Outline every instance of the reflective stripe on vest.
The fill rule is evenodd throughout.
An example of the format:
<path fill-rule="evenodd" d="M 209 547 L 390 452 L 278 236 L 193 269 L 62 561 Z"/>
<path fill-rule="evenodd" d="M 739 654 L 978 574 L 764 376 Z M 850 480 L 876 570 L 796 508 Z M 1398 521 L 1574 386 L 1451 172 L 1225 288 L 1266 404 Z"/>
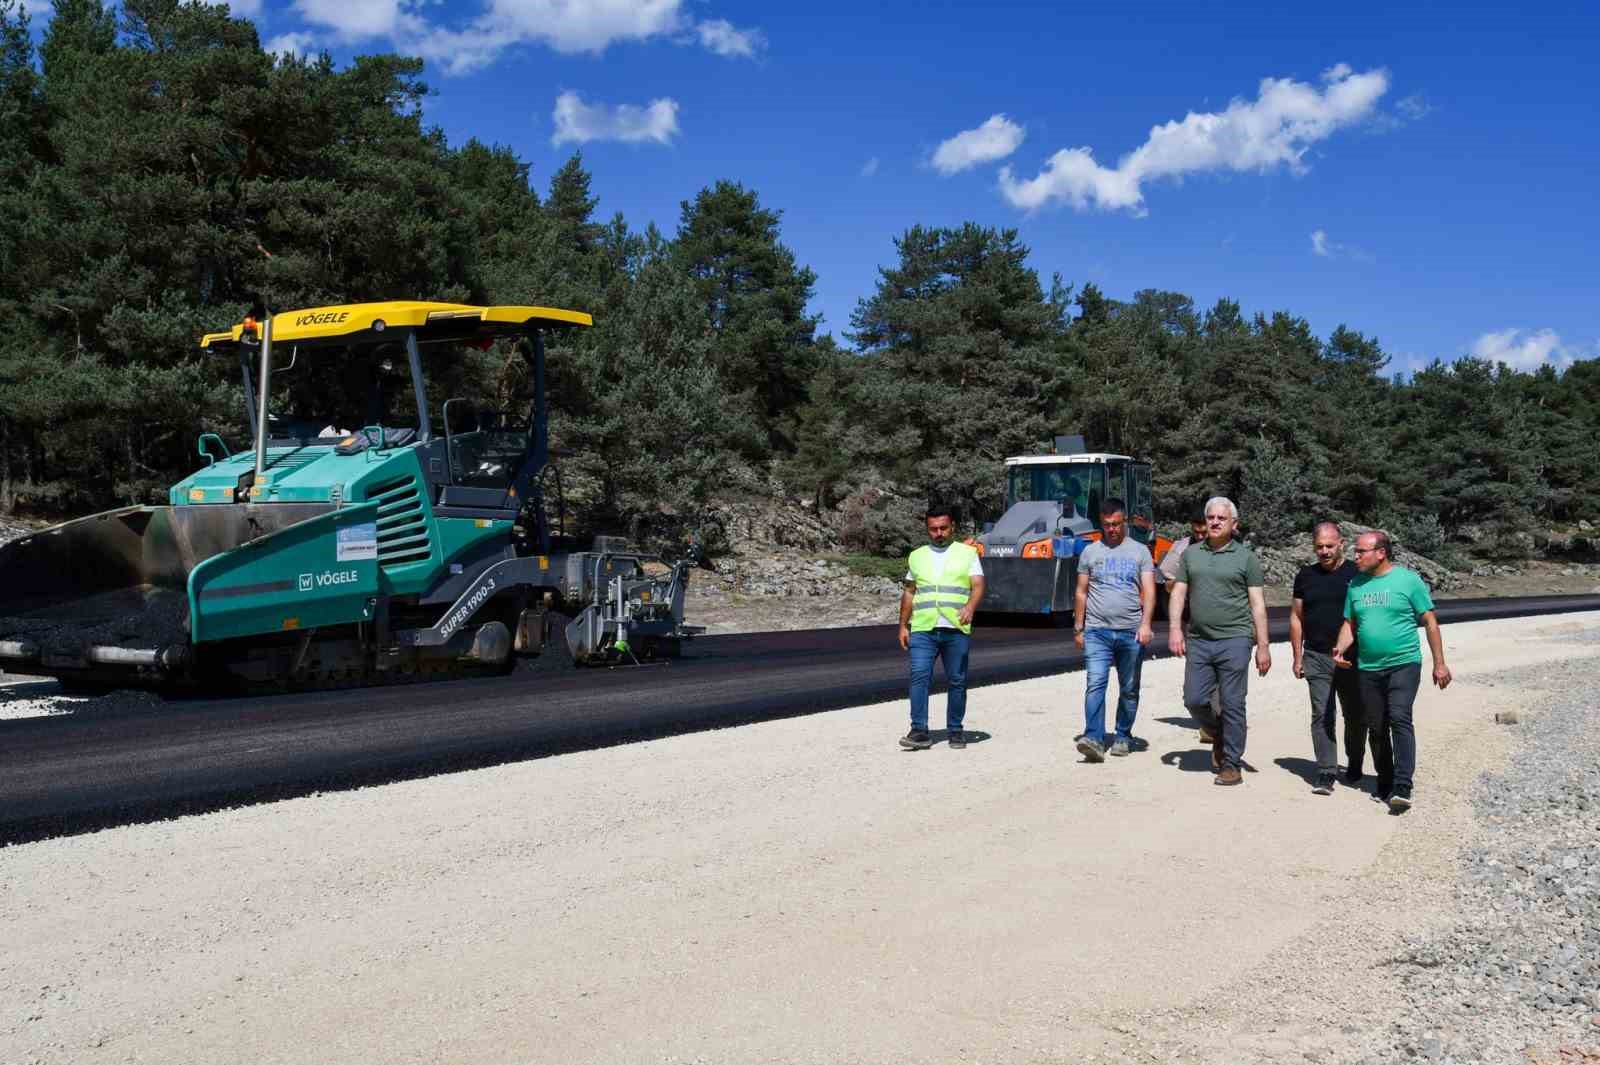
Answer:
<path fill-rule="evenodd" d="M 977 553 L 968 544 L 954 543 L 939 555 L 926 546 L 911 552 L 908 567 L 916 584 L 910 627 L 912 631 L 932 631 L 942 616 L 951 625 L 968 634 L 972 626 L 959 624 L 958 613 L 970 598 L 971 588 L 970 570 Z"/>

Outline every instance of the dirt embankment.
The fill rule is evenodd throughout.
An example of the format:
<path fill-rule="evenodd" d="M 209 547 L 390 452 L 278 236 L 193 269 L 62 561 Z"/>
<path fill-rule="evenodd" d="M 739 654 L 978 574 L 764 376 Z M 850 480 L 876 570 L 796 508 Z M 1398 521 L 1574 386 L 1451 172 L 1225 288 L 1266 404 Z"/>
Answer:
<path fill-rule="evenodd" d="M 892 623 L 896 619 L 900 585 L 893 577 L 854 574 L 833 528 L 799 505 L 748 503 L 722 505 L 716 510 L 718 528 L 725 531 L 726 550 L 713 560 L 714 571 L 697 571 L 692 578 L 686 609 L 691 623 L 707 626 L 710 632 L 723 633 Z M 1474 563 L 1470 570 L 1454 569 L 1402 547 L 1397 548 L 1396 561 L 1417 571 L 1440 598 L 1600 593 L 1600 564 L 1575 562 Z M 1300 568 L 1315 561 L 1310 534 L 1301 534 L 1284 545 L 1253 545 L 1262 562 L 1269 604 L 1288 605 L 1295 576 Z M 1368 527 L 1344 522 L 1341 526 L 1348 546 Z"/>

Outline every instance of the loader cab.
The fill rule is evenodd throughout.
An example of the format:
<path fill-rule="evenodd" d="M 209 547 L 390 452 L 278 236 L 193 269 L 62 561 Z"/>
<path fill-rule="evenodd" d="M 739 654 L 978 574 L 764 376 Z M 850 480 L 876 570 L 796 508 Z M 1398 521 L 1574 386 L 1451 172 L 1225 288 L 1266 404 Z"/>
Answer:
<path fill-rule="evenodd" d="M 1098 531 L 1101 524 L 1100 508 L 1106 498 L 1121 498 L 1127 504 L 1129 535 L 1145 545 L 1154 542 L 1153 488 L 1150 464 L 1133 460 L 1128 456 L 1103 453 L 1086 453 L 1070 455 L 1017 456 L 1006 459 L 1007 475 L 1006 510 L 1021 502 L 1060 502 L 1064 519 L 1080 518 Z"/>

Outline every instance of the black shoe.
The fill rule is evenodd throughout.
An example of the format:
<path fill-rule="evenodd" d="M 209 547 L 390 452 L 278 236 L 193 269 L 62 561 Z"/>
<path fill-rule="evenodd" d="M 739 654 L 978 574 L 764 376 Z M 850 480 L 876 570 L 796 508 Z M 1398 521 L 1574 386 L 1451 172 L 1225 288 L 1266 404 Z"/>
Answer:
<path fill-rule="evenodd" d="M 934 744 L 928 730 L 914 729 L 899 741 L 901 746 L 908 750 L 922 750 L 930 748 Z"/>
<path fill-rule="evenodd" d="M 1312 789 L 1314 794 L 1323 795 L 1331 795 L 1335 788 L 1335 775 L 1330 773 L 1318 775 Z"/>
<path fill-rule="evenodd" d="M 948 731 L 948 743 L 951 749 L 965 749 L 967 746 L 967 738 L 962 730 L 957 729 Z"/>
<path fill-rule="evenodd" d="M 1388 804 L 1391 812 L 1403 812 L 1410 809 L 1412 805 L 1412 800 L 1409 788 L 1397 788 L 1388 799 Z"/>
<path fill-rule="evenodd" d="M 1349 786 L 1357 786 L 1364 777 L 1364 773 L 1358 768 L 1347 768 L 1343 774 L 1342 778 L 1344 783 Z"/>
<path fill-rule="evenodd" d="M 1382 804 L 1387 804 L 1390 799 L 1390 792 L 1383 790 L 1375 790 L 1372 796 L 1373 801 Z"/>

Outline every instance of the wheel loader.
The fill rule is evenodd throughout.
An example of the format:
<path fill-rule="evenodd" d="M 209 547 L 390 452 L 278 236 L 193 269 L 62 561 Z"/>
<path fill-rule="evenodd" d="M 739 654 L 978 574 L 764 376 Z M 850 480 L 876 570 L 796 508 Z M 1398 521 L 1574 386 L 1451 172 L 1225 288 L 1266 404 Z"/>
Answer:
<path fill-rule="evenodd" d="M 545 398 L 545 335 L 591 326 L 588 313 L 545 307 L 386 302 L 313 308 L 252 318 L 200 340 L 204 353 L 238 360 L 252 442 L 236 453 L 215 433 L 198 437 L 198 470 L 170 488 L 167 504 L 123 507 L 58 525 L 0 547 L 0 670 L 54 677 L 76 688 L 214 686 L 243 690 L 354 685 L 502 672 L 524 655 L 561 663 L 631 662 L 677 655 L 681 641 L 702 630 L 683 624 L 683 602 L 693 558 L 670 562 L 607 536 L 575 550 L 546 506 L 551 477 Z M 533 394 L 528 411 L 491 411 L 460 397 L 431 408 L 423 370 L 424 353 L 446 372 L 465 346 L 487 347 L 498 340 L 516 343 L 529 367 Z"/>
<path fill-rule="evenodd" d="M 1006 457 L 1006 512 L 971 542 L 983 557 L 985 589 L 981 612 L 986 615 L 1028 615 L 1066 622 L 1073 616 L 1078 557 L 1088 544 L 1100 538 L 1100 506 L 1105 499 L 1120 498 L 1126 505 L 1128 536 L 1148 546 L 1157 562 L 1172 544 L 1155 533 L 1151 465 L 1124 455 L 1088 451 L 1081 436 L 1057 437 L 1054 453 Z M 1165 609 L 1165 591 L 1158 587 L 1157 612 L 1160 617 Z"/>

